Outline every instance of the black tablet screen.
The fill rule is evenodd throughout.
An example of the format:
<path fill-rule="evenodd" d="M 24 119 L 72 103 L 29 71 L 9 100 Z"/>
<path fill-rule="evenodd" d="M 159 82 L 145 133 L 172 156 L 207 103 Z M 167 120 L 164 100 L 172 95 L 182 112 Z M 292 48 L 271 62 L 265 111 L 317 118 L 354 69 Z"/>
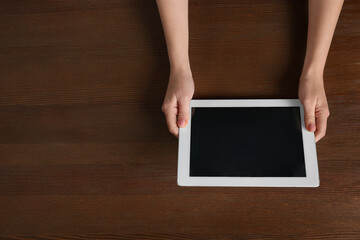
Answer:
<path fill-rule="evenodd" d="M 300 116 L 300 107 L 197 107 L 192 109 L 190 153 L 190 176 L 203 176 L 211 177 L 216 176 L 227 177 L 306 177 L 302 136 Z"/>

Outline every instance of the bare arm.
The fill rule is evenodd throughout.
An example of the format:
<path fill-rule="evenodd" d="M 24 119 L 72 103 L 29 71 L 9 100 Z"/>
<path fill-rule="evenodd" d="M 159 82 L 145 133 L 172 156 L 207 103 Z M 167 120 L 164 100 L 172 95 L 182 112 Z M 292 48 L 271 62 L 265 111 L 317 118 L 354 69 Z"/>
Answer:
<path fill-rule="evenodd" d="M 188 46 L 188 0 L 157 0 L 157 3 L 165 35 L 168 51 L 170 63 L 172 68 L 184 68 L 189 67 Z"/>
<path fill-rule="evenodd" d="M 169 81 L 167 91 L 162 108 L 163 113 L 164 112 L 169 130 L 173 135 L 178 136 L 178 127 L 185 127 L 189 120 L 189 109 L 190 101 L 193 96 L 194 90 L 194 84 L 190 67 L 188 51 L 188 0 L 157 0 L 158 7 L 163 27 L 166 40 L 170 64 L 171 68 Z"/>
<path fill-rule="evenodd" d="M 307 47 L 305 60 L 299 86 L 299 97 L 304 106 L 305 112 L 305 122 L 308 130 L 315 133 L 316 141 L 319 141 L 326 134 L 327 119 L 330 114 L 324 88 L 323 74 L 326 61 L 332 39 L 338 18 L 343 4 L 343 0 L 309 0 L 309 17 Z"/>

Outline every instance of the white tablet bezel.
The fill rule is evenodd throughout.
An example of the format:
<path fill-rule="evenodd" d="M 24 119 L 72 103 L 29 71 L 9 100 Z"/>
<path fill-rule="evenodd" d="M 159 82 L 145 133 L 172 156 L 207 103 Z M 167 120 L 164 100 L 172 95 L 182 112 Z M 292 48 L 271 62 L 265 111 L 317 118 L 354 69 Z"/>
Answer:
<path fill-rule="evenodd" d="M 190 151 L 191 117 L 187 127 L 179 129 L 178 171 L 178 177 L 177 182 L 179 186 L 203 186 L 250 187 L 319 187 L 319 180 L 318 165 L 314 133 L 310 132 L 305 128 L 304 117 L 304 110 L 301 102 L 297 99 L 253 99 L 251 100 L 191 100 L 190 107 L 190 114 L 193 107 L 300 107 L 302 131 L 305 161 L 306 177 L 199 177 L 190 177 Z"/>

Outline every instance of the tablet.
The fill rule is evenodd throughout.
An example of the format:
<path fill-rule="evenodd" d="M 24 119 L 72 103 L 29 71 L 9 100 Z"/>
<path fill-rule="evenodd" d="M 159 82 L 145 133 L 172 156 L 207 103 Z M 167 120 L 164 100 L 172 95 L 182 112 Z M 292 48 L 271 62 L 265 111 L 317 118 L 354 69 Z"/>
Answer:
<path fill-rule="evenodd" d="M 309 131 L 305 128 L 303 107 L 299 99 L 277 99 L 275 100 L 192 100 L 190 104 L 191 117 L 187 127 L 179 129 L 178 174 L 178 186 L 216 186 L 293 187 L 319 187 L 319 177 L 314 133 Z"/>

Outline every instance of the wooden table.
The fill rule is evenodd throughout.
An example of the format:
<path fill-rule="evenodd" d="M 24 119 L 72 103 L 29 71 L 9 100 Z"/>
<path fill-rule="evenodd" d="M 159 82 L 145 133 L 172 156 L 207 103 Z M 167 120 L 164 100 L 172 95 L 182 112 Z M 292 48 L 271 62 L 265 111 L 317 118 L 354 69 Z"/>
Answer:
<path fill-rule="evenodd" d="M 177 140 L 168 133 L 161 107 L 167 84 L 169 69 L 165 41 L 155 1 L 132 0 L 90 1 L 22 1 L 2 0 L 0 7 L 0 236 L 16 239 L 204 239 L 360 239 L 360 84 L 360 1 L 346 1 L 339 20 L 325 71 L 325 84 L 331 113 L 326 137 L 317 144 L 321 184 L 319 188 L 202 188 L 177 186 Z M 246 0 L 208 1 L 190 1 L 190 55 L 196 87 L 195 98 L 297 98 L 297 87 L 304 57 L 307 23 L 307 1 Z"/>

